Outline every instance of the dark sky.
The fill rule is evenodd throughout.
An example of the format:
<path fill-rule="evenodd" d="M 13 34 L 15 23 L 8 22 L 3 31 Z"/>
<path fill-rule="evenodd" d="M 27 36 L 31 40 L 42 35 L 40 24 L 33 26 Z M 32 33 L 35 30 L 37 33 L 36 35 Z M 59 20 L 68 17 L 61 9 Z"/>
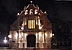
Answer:
<path fill-rule="evenodd" d="M 24 6 L 27 6 L 30 2 L 30 0 L 0 0 L 1 4 L 0 2 L 0 22 L 9 23 L 7 24 L 12 24 L 12 23 L 16 18 L 16 14 L 22 10 L 23 10 Z M 34 0 L 33 2 L 34 4 L 38 4 L 40 8 L 40 9 L 45 10 L 49 9 L 50 10 L 51 10 L 52 13 L 54 6 L 53 8 L 55 1 L 53 0 L 48 0 L 44 1 L 40 0 Z M 50 12 L 51 11 L 49 11 L 49 12 Z"/>
<path fill-rule="evenodd" d="M 72 0 L 55 0 L 58 1 L 72 1 Z"/>
<path fill-rule="evenodd" d="M 57 18 L 61 19 L 66 22 L 68 21 L 72 21 L 72 2 L 57 2 L 56 8 L 57 10 L 57 16 L 58 14 Z"/>
<path fill-rule="evenodd" d="M 49 17 L 53 18 L 57 18 L 64 21 L 72 21 L 72 16 L 71 18 L 72 14 L 71 15 L 72 11 L 72 3 L 70 2 L 65 2 L 59 1 L 61 2 L 57 2 L 54 0 L 44 0 L 46 1 L 42 0 L 33 0 L 33 2 L 36 6 L 36 4 L 39 5 L 40 9 L 44 10 L 42 11 L 46 10 L 49 15 Z M 15 19 L 17 18 L 16 15 L 16 14 L 22 10 L 23 10 L 24 6 L 27 6 L 30 2 L 30 0 L 0 0 L 0 22 L 10 24 L 12 24 Z M 55 14 L 58 15 L 59 16 L 55 16 Z M 66 0 L 64 0 L 64 1 L 65 1 Z M 56 14 L 56 13 L 57 13 L 58 14 Z"/>

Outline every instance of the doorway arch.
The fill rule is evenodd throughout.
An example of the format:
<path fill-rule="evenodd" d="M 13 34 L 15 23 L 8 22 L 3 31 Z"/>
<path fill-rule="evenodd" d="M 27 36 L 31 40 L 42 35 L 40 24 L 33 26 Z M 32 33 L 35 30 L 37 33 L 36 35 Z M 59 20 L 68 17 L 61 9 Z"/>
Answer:
<path fill-rule="evenodd" d="M 36 47 L 36 36 L 32 34 L 31 34 L 27 36 L 27 47 Z"/>

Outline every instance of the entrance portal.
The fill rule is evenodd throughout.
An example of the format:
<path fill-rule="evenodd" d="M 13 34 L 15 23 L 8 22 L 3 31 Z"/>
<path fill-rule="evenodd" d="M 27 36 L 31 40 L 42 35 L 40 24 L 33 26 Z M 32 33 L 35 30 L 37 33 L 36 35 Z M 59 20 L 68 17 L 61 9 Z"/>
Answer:
<path fill-rule="evenodd" d="M 35 47 L 36 45 L 36 36 L 34 35 L 28 35 L 27 38 L 27 47 Z"/>

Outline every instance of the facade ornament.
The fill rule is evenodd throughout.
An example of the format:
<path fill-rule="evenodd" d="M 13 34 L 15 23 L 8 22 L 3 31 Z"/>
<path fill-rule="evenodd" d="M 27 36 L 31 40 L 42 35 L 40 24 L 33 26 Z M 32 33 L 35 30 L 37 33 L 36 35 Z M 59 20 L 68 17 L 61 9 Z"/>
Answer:
<path fill-rule="evenodd" d="M 31 5 L 33 2 L 34 1 L 30 1 Z"/>

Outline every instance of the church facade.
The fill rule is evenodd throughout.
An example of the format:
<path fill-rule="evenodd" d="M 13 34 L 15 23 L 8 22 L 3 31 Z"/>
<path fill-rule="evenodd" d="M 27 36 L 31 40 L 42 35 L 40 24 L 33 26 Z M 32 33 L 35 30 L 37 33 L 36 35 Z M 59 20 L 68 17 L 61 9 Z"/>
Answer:
<path fill-rule="evenodd" d="M 51 46 L 52 32 L 52 23 L 48 20 L 47 15 L 48 15 L 45 10 L 45 12 L 42 12 L 42 10 L 40 10 L 38 6 L 33 4 L 32 5 L 32 1 L 29 5 L 28 3 L 28 6 L 24 7 L 24 10 L 20 11 L 22 12 L 17 14 L 17 19 L 10 27 L 10 32 L 8 38 L 9 36 L 9 47 L 12 48 L 28 48 L 32 47 L 39 48 L 49 48 L 50 50 Z"/>

